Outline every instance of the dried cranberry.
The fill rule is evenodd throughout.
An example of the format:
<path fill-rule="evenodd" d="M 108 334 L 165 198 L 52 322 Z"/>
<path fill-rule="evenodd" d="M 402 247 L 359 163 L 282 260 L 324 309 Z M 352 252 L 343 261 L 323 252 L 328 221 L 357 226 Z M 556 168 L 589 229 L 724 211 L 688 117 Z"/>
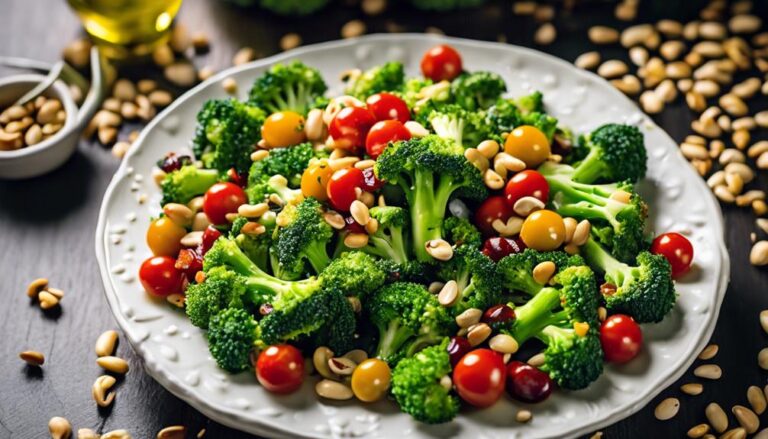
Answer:
<path fill-rule="evenodd" d="M 486 309 L 481 320 L 493 329 L 497 329 L 510 323 L 516 318 L 514 310 L 509 306 L 505 304 L 499 304 Z"/>
<path fill-rule="evenodd" d="M 492 237 L 487 239 L 486 239 L 483 245 L 482 252 L 484 254 L 496 262 L 500 260 L 504 257 L 511 254 L 520 253 L 525 249 L 525 246 L 520 239 L 513 239 L 502 237 Z"/>
<path fill-rule="evenodd" d="M 447 348 L 450 358 L 451 365 L 455 367 L 456 365 L 465 354 L 472 350 L 472 347 L 467 338 L 459 336 L 455 336 L 451 338 Z"/>
<path fill-rule="evenodd" d="M 202 238 L 202 242 L 200 250 L 200 254 L 203 255 L 212 247 L 214 243 L 222 234 L 220 231 L 211 225 L 209 225 L 204 232 Z"/>
<path fill-rule="evenodd" d="M 361 225 L 355 221 L 353 217 L 348 216 L 344 218 L 345 222 L 345 230 L 351 233 L 366 233 L 364 226 Z"/>
<path fill-rule="evenodd" d="M 227 176 L 229 181 L 243 188 L 247 186 L 248 177 L 246 173 L 238 173 L 235 168 L 230 168 L 227 172 Z"/>
<path fill-rule="evenodd" d="M 519 361 L 511 361 L 507 366 L 506 390 L 514 398 L 526 403 L 537 403 L 546 400 L 552 392 L 553 385 L 549 376 L 544 372 L 535 367 Z"/>
<path fill-rule="evenodd" d="M 179 169 L 183 166 L 191 164 L 192 160 L 190 156 L 184 155 L 177 155 L 174 153 L 168 153 L 164 159 L 160 160 L 157 164 L 164 172 L 169 173 L 175 171 Z"/>
<path fill-rule="evenodd" d="M 362 189 L 368 192 L 374 192 L 381 188 L 384 184 L 384 181 L 378 179 L 375 175 L 373 167 L 369 167 L 362 170 L 363 176 L 363 183 Z"/>
<path fill-rule="evenodd" d="M 181 249 L 175 263 L 175 268 L 182 271 L 190 281 L 194 280 L 196 273 L 203 269 L 203 259 L 201 254 L 197 250 L 189 249 Z"/>
<path fill-rule="evenodd" d="M 600 285 L 600 294 L 603 296 L 611 296 L 616 293 L 617 289 L 617 286 L 611 283 L 607 282 Z"/>

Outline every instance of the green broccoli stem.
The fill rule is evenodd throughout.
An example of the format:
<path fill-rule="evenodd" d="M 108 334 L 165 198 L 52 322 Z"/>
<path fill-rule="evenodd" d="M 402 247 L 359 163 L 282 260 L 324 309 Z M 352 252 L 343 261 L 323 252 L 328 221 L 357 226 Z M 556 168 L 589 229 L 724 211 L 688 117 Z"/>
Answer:
<path fill-rule="evenodd" d="M 568 317 L 561 312 L 553 313 L 552 310 L 560 306 L 560 291 L 554 288 L 547 287 L 542 289 L 525 304 L 515 308 L 516 319 L 513 331 L 514 338 L 521 344 L 533 337 L 542 330 L 546 326 L 562 322 L 564 317 Z"/>
<path fill-rule="evenodd" d="M 400 234 L 394 235 L 389 240 L 384 238 L 373 235 L 369 237 L 369 244 L 365 251 L 366 253 L 385 259 L 389 259 L 394 261 L 399 264 L 407 263 L 407 255 L 405 252 L 405 247 Z"/>
<path fill-rule="evenodd" d="M 630 274 L 631 267 L 615 258 L 598 243 L 594 239 L 590 237 L 587 241 L 581 248 L 581 252 L 590 265 L 592 267 L 598 271 L 604 273 L 606 280 L 613 283 L 618 286 L 624 283 L 625 274 Z"/>
<path fill-rule="evenodd" d="M 605 173 L 607 165 L 601 156 L 601 150 L 597 148 L 593 148 L 583 160 L 576 166 L 572 175 L 572 179 L 576 182 L 583 183 L 592 183 Z"/>
<path fill-rule="evenodd" d="M 444 339 L 445 335 L 439 335 L 431 332 L 429 333 L 420 335 L 416 338 L 410 343 L 405 351 L 405 357 L 407 358 L 411 357 L 423 349 L 430 346 L 437 344 Z"/>
<path fill-rule="evenodd" d="M 398 318 L 389 322 L 385 328 L 379 328 L 379 341 L 376 352 L 376 357 L 383 359 L 387 359 L 398 353 L 403 344 L 410 338 L 413 336 L 413 332 L 407 326 L 403 326 Z"/>
<path fill-rule="evenodd" d="M 555 325 L 547 325 L 537 334 L 536 338 L 537 338 L 549 346 L 558 343 L 571 343 L 572 335 L 572 330 L 563 328 Z"/>
<path fill-rule="evenodd" d="M 460 186 L 453 183 L 451 178 L 440 178 L 435 188 L 435 174 L 418 168 L 415 172 L 415 182 L 413 188 L 408 189 L 414 193 L 409 197 L 413 238 L 413 247 L 418 261 L 425 262 L 432 261 L 432 257 L 426 250 L 425 243 L 435 239 L 443 239 L 443 231 L 442 226 L 450 195 Z"/>
<path fill-rule="evenodd" d="M 332 259 L 328 256 L 326 248 L 323 242 L 314 242 L 306 248 L 306 252 L 307 258 L 316 273 L 321 273 L 327 266 Z"/>

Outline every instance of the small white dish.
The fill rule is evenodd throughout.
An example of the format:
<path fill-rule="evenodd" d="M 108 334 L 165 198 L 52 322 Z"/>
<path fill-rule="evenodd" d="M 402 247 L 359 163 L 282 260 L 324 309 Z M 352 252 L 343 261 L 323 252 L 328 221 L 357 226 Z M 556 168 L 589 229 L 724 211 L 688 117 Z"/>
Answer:
<path fill-rule="evenodd" d="M 533 50 L 507 45 L 433 36 L 401 34 L 376 35 L 309 46 L 224 71 L 185 94 L 154 119 L 129 150 L 104 197 L 96 233 L 96 252 L 109 306 L 132 347 L 145 362 L 145 370 L 165 388 L 217 422 L 266 437 L 475 438 L 564 438 L 587 434 L 638 411 L 685 372 L 712 335 L 728 281 L 729 261 L 724 243 L 721 210 L 708 188 L 679 152 L 675 142 L 638 109 L 636 105 L 601 78 L 554 57 Z M 505 397 L 488 410 L 463 409 L 455 421 L 435 427 L 417 423 L 388 400 L 369 405 L 357 401 L 333 402 L 319 399 L 312 389 L 318 377 L 307 377 L 301 390 L 289 396 L 274 396 L 259 386 L 251 371 L 232 376 L 218 368 L 208 352 L 204 332 L 190 324 L 184 313 L 164 303 L 149 299 L 136 277 L 141 262 L 151 255 L 144 241 L 149 220 L 160 212 L 160 192 L 150 176 L 152 167 L 165 153 L 185 148 L 194 134 L 196 114 L 207 99 L 228 97 L 221 84 L 226 77 L 236 80 L 239 98 L 245 98 L 254 80 L 273 64 L 299 59 L 321 71 L 333 93 L 341 92 L 340 73 L 348 68 L 367 68 L 392 59 L 403 62 L 409 75 L 418 74 L 421 55 L 436 43 L 449 43 L 461 53 L 467 69 L 497 71 L 507 82 L 510 96 L 520 96 L 536 89 L 543 91 L 548 110 L 577 132 L 586 132 L 606 122 L 635 123 L 644 133 L 649 154 L 649 172 L 640 189 L 651 205 L 650 225 L 656 230 L 684 232 L 695 246 L 695 269 L 676 284 L 679 297 L 676 307 L 662 324 L 644 326 L 644 350 L 634 362 L 622 367 L 608 366 L 603 376 L 583 392 L 555 392 L 547 402 L 533 406 L 517 403 Z M 528 424 L 514 422 L 516 410 L 527 408 L 535 414 Z"/>

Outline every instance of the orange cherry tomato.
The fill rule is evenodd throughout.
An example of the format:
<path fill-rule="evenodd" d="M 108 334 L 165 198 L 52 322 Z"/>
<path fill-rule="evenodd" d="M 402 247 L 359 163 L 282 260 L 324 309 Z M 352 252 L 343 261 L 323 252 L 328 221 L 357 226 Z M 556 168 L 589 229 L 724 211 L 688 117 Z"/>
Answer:
<path fill-rule="evenodd" d="M 537 128 L 532 126 L 524 125 L 516 128 L 507 136 L 504 146 L 505 152 L 525 162 L 528 168 L 536 168 L 548 158 L 551 154 L 550 143 L 545 134 Z"/>
<path fill-rule="evenodd" d="M 329 165 L 327 160 L 319 160 L 308 167 L 303 173 L 301 179 L 301 188 L 302 194 L 306 197 L 313 197 L 320 201 L 325 201 L 328 199 L 327 186 L 334 172 Z"/>
<path fill-rule="evenodd" d="M 182 248 L 180 241 L 187 233 L 186 229 L 176 224 L 167 217 L 161 217 L 151 222 L 147 230 L 146 237 L 147 244 L 154 255 L 159 256 L 168 256 L 175 257 Z"/>
<path fill-rule="evenodd" d="M 526 218 L 522 226 L 520 236 L 527 247 L 540 251 L 551 251 L 557 249 L 563 244 L 565 237 L 565 228 L 563 218 L 558 214 L 550 210 L 540 210 L 532 213 Z"/>
<path fill-rule="evenodd" d="M 391 371 L 387 363 L 379 359 L 372 358 L 364 361 L 357 366 L 352 374 L 351 385 L 353 392 L 358 399 L 365 402 L 373 402 L 381 399 L 386 396 L 390 383 L 391 375 Z"/>
<path fill-rule="evenodd" d="M 291 111 L 284 111 L 271 114 L 265 121 L 262 127 L 262 137 L 269 148 L 274 148 L 285 147 L 298 144 L 304 142 L 306 139 L 304 128 L 305 118 L 298 113 Z"/>

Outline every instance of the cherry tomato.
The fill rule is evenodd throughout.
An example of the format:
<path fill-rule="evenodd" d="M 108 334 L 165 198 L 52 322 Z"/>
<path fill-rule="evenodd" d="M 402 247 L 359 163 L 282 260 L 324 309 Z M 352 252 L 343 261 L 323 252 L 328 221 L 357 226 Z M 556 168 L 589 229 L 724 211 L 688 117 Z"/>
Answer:
<path fill-rule="evenodd" d="M 537 403 L 546 400 L 551 394 L 553 387 L 550 377 L 544 372 L 535 367 L 519 361 L 511 361 L 507 366 L 506 390 L 514 398 L 527 403 Z"/>
<path fill-rule="evenodd" d="M 550 210 L 540 210 L 532 213 L 527 217 L 523 223 L 520 234 L 521 238 L 527 247 L 540 251 L 551 251 L 556 249 L 561 246 L 565 238 L 565 227 L 562 217 L 557 213 Z"/>
<path fill-rule="evenodd" d="M 471 405 L 482 408 L 491 406 L 499 399 L 504 390 L 505 372 L 502 356 L 492 350 L 483 348 L 473 350 L 464 356 L 454 368 L 453 381 L 461 398 Z"/>
<path fill-rule="evenodd" d="M 678 277 L 688 272 L 692 264 L 694 254 L 693 247 L 689 240 L 684 236 L 675 232 L 671 232 L 660 235 L 654 239 L 651 248 L 652 253 L 664 256 L 670 263 L 673 277 Z"/>
<path fill-rule="evenodd" d="M 354 369 L 351 380 L 351 387 L 354 394 L 359 400 L 366 402 L 374 402 L 385 397 L 390 385 L 391 375 L 391 371 L 387 363 L 379 359 L 371 358 L 362 362 Z"/>
<path fill-rule="evenodd" d="M 479 207 L 475 215 L 475 224 L 485 236 L 490 236 L 498 234 L 492 225 L 494 220 L 499 219 L 505 223 L 514 213 L 512 207 L 507 204 L 504 197 L 499 195 L 488 197 Z"/>
<path fill-rule="evenodd" d="M 516 128 L 507 136 L 504 146 L 505 152 L 525 162 L 528 168 L 536 168 L 548 158 L 551 154 L 550 143 L 545 134 L 537 128 L 532 126 L 524 125 Z"/>
<path fill-rule="evenodd" d="M 201 254 L 195 249 L 182 249 L 179 254 L 175 262 L 175 268 L 182 271 L 190 282 L 194 278 L 196 273 L 203 269 L 203 259 Z"/>
<path fill-rule="evenodd" d="M 263 139 L 269 148 L 273 148 L 286 147 L 304 142 L 306 139 L 304 128 L 304 117 L 296 112 L 290 111 L 282 111 L 274 113 L 267 117 L 261 129 Z"/>
<path fill-rule="evenodd" d="M 214 227 L 209 225 L 203 233 L 201 247 L 201 254 L 204 255 L 212 247 L 214 243 L 222 234 L 219 230 Z"/>
<path fill-rule="evenodd" d="M 378 121 L 389 120 L 396 120 L 402 123 L 407 122 L 410 118 L 410 112 L 406 103 L 398 97 L 390 93 L 382 92 L 369 96 L 366 100 L 367 107 L 373 114 Z"/>
<path fill-rule="evenodd" d="M 454 336 L 450 338 L 450 341 L 447 347 L 447 350 L 449 354 L 452 367 L 455 367 L 462 358 L 473 349 L 467 338 L 459 336 Z"/>
<path fill-rule="evenodd" d="M 230 168 L 227 172 L 227 176 L 229 181 L 239 186 L 244 188 L 247 184 L 248 177 L 246 173 L 238 173 L 235 168 Z"/>
<path fill-rule="evenodd" d="M 390 142 L 394 142 L 408 140 L 411 138 L 411 134 L 402 123 L 396 120 L 382 120 L 374 124 L 368 133 L 366 140 L 366 151 L 371 158 L 375 159 L 380 155 Z"/>
<path fill-rule="evenodd" d="M 506 186 L 504 191 L 507 202 L 510 206 L 514 206 L 517 201 L 522 198 L 528 196 L 534 197 L 545 203 L 548 201 L 549 191 L 549 186 L 545 178 L 538 172 L 534 170 L 524 170 L 511 177 Z"/>
<path fill-rule="evenodd" d="M 348 212 L 351 204 L 357 199 L 356 188 L 361 188 L 364 184 L 364 179 L 363 172 L 356 168 L 345 168 L 334 172 L 327 186 L 327 194 L 331 204 L 335 209 L 344 212 Z"/>
<path fill-rule="evenodd" d="M 180 239 L 188 233 L 185 228 L 176 224 L 167 217 L 161 217 L 151 222 L 147 230 L 146 237 L 146 241 L 153 254 L 159 256 L 175 256 L 182 247 Z"/>
<path fill-rule="evenodd" d="M 513 239 L 502 237 L 490 237 L 483 242 L 482 253 L 487 256 L 495 262 L 497 262 L 507 255 L 521 253 L 526 247 L 520 238 Z"/>
<path fill-rule="evenodd" d="M 203 210 L 209 220 L 213 224 L 227 224 L 226 214 L 237 212 L 238 207 L 248 201 L 245 193 L 242 188 L 232 183 L 224 182 L 215 184 L 205 193 L 203 204 Z"/>
<path fill-rule="evenodd" d="M 307 197 L 313 197 L 320 201 L 326 201 L 328 198 L 327 187 L 333 173 L 333 169 L 329 165 L 327 160 L 320 160 L 308 166 L 302 175 L 301 180 L 301 190 L 303 195 Z"/>
<path fill-rule="evenodd" d="M 296 348 L 288 344 L 272 345 L 259 354 L 256 365 L 256 376 L 261 385 L 267 390 L 274 393 L 283 394 L 292 393 L 302 385 L 304 377 L 304 360 L 300 351 Z"/>
<path fill-rule="evenodd" d="M 378 179 L 375 174 L 373 166 L 362 170 L 363 174 L 363 179 L 364 183 L 362 187 L 365 191 L 370 192 L 374 192 L 381 188 L 385 183 L 384 181 Z"/>
<path fill-rule="evenodd" d="M 455 49 L 447 45 L 438 45 L 428 50 L 424 55 L 421 61 L 420 67 L 424 76 L 436 82 L 444 80 L 450 81 L 457 77 L 463 70 L 461 57 Z"/>
<path fill-rule="evenodd" d="M 601 324 L 600 331 L 600 338 L 606 361 L 617 363 L 625 363 L 636 357 L 641 348 L 643 338 L 641 329 L 637 323 L 629 316 L 621 314 L 615 314 L 610 316 Z"/>
<path fill-rule="evenodd" d="M 497 330 L 511 322 L 517 317 L 513 309 L 509 306 L 505 304 L 500 304 L 491 307 L 485 310 L 482 316 L 481 321 L 489 325 L 493 330 Z"/>
<path fill-rule="evenodd" d="M 141 266 L 139 272 L 139 277 L 143 287 L 151 295 L 162 297 L 181 292 L 184 278 L 183 272 L 179 270 L 175 267 L 176 259 L 166 256 L 154 256 L 144 261 Z"/>
<path fill-rule="evenodd" d="M 333 138 L 335 145 L 339 148 L 355 152 L 365 145 L 368 132 L 376 122 L 374 115 L 365 108 L 355 107 L 345 107 L 338 112 L 331 122 L 329 128 L 329 134 Z"/>

